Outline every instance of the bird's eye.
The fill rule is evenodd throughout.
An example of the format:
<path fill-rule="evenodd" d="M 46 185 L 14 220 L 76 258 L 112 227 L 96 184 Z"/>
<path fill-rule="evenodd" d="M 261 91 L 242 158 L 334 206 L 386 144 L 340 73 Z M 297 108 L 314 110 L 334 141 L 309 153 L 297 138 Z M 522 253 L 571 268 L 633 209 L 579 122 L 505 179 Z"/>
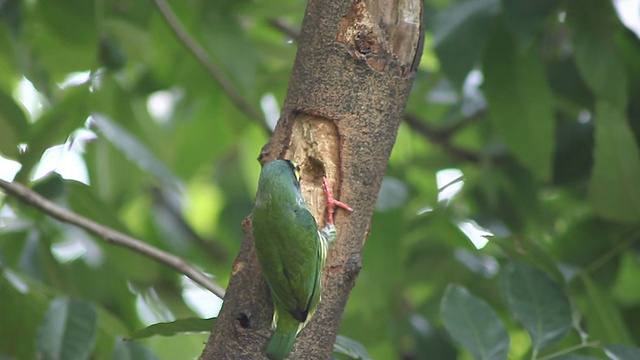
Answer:
<path fill-rule="evenodd" d="M 288 160 L 285 160 L 288 164 L 293 172 L 297 182 L 300 182 L 301 175 L 300 172 L 300 168 L 298 164 L 292 160 L 286 159 Z"/>
<path fill-rule="evenodd" d="M 295 162 L 294 164 L 294 171 L 296 179 L 299 183 L 301 176 L 300 172 L 300 168 Z"/>

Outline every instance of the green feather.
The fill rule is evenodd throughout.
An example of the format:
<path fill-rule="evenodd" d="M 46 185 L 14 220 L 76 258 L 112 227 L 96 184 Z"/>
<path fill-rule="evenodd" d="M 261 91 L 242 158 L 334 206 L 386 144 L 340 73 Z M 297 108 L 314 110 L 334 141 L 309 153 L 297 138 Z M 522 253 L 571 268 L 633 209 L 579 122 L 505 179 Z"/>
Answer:
<path fill-rule="evenodd" d="M 266 348 L 265 353 L 269 359 L 276 360 L 281 360 L 286 358 L 290 352 L 296 337 L 302 325 L 292 317 L 286 321 L 283 321 L 287 313 L 283 312 L 278 326 L 274 332 Z"/>
<path fill-rule="evenodd" d="M 273 325 L 275 331 L 266 349 L 267 356 L 272 359 L 283 359 L 287 357 L 298 333 L 311 318 L 320 299 L 322 288 L 322 272 L 329 245 L 335 237 L 335 228 L 331 225 L 319 232 L 316 222 L 303 200 L 293 164 L 286 160 L 275 160 L 265 165 L 261 172 L 253 215 L 253 233 L 255 246 L 263 273 L 270 288 L 274 307 L 274 318 Z"/>

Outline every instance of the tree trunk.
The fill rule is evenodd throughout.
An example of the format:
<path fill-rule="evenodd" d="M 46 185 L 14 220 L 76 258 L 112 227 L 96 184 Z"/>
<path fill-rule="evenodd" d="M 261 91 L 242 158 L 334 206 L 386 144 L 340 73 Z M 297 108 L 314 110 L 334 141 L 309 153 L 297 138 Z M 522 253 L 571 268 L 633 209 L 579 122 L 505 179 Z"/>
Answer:
<path fill-rule="evenodd" d="M 351 214 L 339 209 L 336 215 L 337 239 L 329 253 L 324 274 L 324 288 L 322 299 L 312 320 L 299 335 L 293 348 L 290 359 L 330 359 L 346 301 L 362 265 L 361 250 L 367 235 L 377 196 L 422 51 L 422 0 L 356 0 L 352 2 L 329 0 L 309 0 L 298 44 L 298 51 L 282 114 L 272 138 L 260 154 L 260 162 L 265 163 L 277 158 L 293 159 L 301 168 L 301 187 L 307 204 L 321 227 L 325 222 L 325 203 L 321 185 L 323 173 L 328 177 L 334 196 L 355 209 Z M 223 307 L 200 359 L 263 359 L 262 351 L 271 334 L 272 306 L 269 290 L 262 276 L 254 248 L 250 216 L 243 222 L 244 240 L 233 268 Z"/>

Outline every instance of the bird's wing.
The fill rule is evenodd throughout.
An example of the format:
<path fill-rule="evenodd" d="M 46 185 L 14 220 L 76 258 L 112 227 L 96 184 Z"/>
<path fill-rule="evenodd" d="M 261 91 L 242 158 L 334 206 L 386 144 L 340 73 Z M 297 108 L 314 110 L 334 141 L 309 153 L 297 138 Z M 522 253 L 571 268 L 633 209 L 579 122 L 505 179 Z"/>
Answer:
<path fill-rule="evenodd" d="M 288 233 L 285 240 L 279 243 L 283 245 L 279 253 L 282 266 L 282 273 L 285 281 L 279 283 L 284 285 L 272 291 L 285 307 L 297 320 L 302 322 L 306 321 L 310 306 L 317 287 L 318 275 L 318 260 L 317 255 L 320 244 L 315 220 L 306 207 L 295 207 L 294 212 L 295 220 L 290 223 L 291 227 L 286 229 Z"/>
<path fill-rule="evenodd" d="M 268 236 L 274 241 L 262 241 L 255 239 L 256 248 L 262 259 L 271 259 L 269 264 L 263 264 L 262 268 L 276 303 L 281 308 L 289 312 L 298 320 L 302 322 L 306 320 L 311 302 L 317 291 L 317 282 L 319 281 L 318 268 L 320 241 L 315 220 L 306 207 L 293 206 L 287 213 L 282 220 L 276 225 L 261 220 L 266 218 L 266 213 L 254 214 L 254 236 Z"/>

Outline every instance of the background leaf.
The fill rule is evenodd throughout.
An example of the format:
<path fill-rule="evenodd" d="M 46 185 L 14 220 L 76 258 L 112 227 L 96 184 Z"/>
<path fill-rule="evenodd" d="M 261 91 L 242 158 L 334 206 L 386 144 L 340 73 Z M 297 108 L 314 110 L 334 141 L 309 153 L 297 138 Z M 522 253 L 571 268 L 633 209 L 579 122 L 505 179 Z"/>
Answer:
<path fill-rule="evenodd" d="M 585 81 L 593 93 L 599 98 L 614 105 L 618 108 L 624 108 L 628 98 L 626 91 L 627 87 L 625 69 L 621 62 L 618 49 L 614 45 L 614 35 L 620 29 L 619 22 L 611 2 L 594 0 L 572 0 L 567 2 L 569 16 L 567 21 L 570 28 L 576 63 Z M 598 52 L 601 56 L 593 56 L 594 52 Z"/>
<path fill-rule="evenodd" d="M 473 69 L 480 57 L 482 47 L 488 36 L 491 21 L 498 11 L 499 0 L 474 0 L 460 2 L 438 14 L 435 20 L 434 49 L 442 65 L 445 72 L 455 87 L 461 87 L 468 73 Z"/>
<path fill-rule="evenodd" d="M 551 92 L 545 78 L 543 65 L 534 53 L 519 54 L 515 44 L 503 27 L 499 27 L 492 35 L 488 43 L 483 62 L 483 70 L 486 77 L 484 88 L 491 111 L 490 117 L 493 125 L 512 151 L 514 156 L 540 179 L 548 180 L 551 175 L 554 144 L 554 113 Z"/>
<path fill-rule="evenodd" d="M 509 336 L 500 319 L 490 307 L 481 299 L 471 294 L 464 288 L 458 285 L 449 285 L 442 299 L 441 313 L 445 326 L 454 339 L 461 343 L 477 359 L 506 359 L 509 351 Z"/>
<path fill-rule="evenodd" d="M 23 111 L 15 102 L 12 98 L 2 91 L 0 91 L 0 153 L 9 157 L 17 158 L 19 154 L 18 144 L 25 142 L 28 137 L 29 125 Z"/>
<path fill-rule="evenodd" d="M 640 218 L 640 190 L 636 185 L 640 175 L 640 152 L 632 131 L 623 112 L 615 106 L 605 102 L 598 102 L 596 109 L 596 129 L 595 138 L 596 144 L 594 154 L 594 166 L 589 188 L 590 198 L 598 212 L 604 217 L 615 220 L 630 222 L 637 222 Z"/>
<path fill-rule="evenodd" d="M 84 359 L 88 358 L 95 339 L 97 327 L 97 315 L 93 306 L 83 301 L 65 298 L 57 298 L 52 300 L 38 331 L 36 346 L 40 357 L 44 359 Z"/>
<path fill-rule="evenodd" d="M 117 124 L 104 116 L 98 115 L 93 115 L 93 121 L 100 132 L 105 137 L 128 158 L 142 169 L 154 175 L 157 179 L 165 184 L 176 187 L 180 184 L 167 167 L 145 146 L 137 139 Z"/>
<path fill-rule="evenodd" d="M 504 10 L 506 23 L 509 29 L 519 43 L 528 47 L 535 37 L 536 33 L 541 31 L 547 18 L 552 15 L 554 10 L 559 4 L 559 0 L 541 0 L 533 2 L 528 2 L 516 0 L 502 0 L 502 5 Z"/>
<path fill-rule="evenodd" d="M 615 360 L 628 360 L 637 359 L 640 355 L 640 348 L 630 346 L 626 345 L 614 344 L 604 345 L 605 352 L 610 359 Z"/>
<path fill-rule="evenodd" d="M 334 353 L 343 354 L 348 356 L 353 359 L 358 359 L 369 360 L 370 358 L 366 350 L 363 345 L 351 339 L 345 337 L 339 334 L 334 345 Z"/>
<path fill-rule="evenodd" d="M 612 343 L 622 341 L 627 342 L 631 342 L 631 335 L 625 325 L 618 306 L 614 302 L 610 300 L 608 295 L 602 289 L 595 285 L 593 281 L 588 275 L 582 274 L 580 277 L 585 287 L 590 311 L 585 312 L 585 317 L 590 327 L 590 333 L 603 341 Z"/>
<path fill-rule="evenodd" d="M 530 335 L 534 352 L 550 347 L 564 338 L 572 327 L 572 310 L 568 300 L 561 287 L 555 283 L 541 271 L 523 263 L 513 262 L 502 268 L 500 276 L 501 293 L 515 319 L 522 323 Z"/>
<path fill-rule="evenodd" d="M 204 319 L 196 318 L 189 318 L 187 319 L 180 319 L 175 321 L 153 324 L 143 329 L 137 330 L 130 335 L 129 340 L 136 340 L 157 335 L 166 336 L 173 336 L 180 333 L 203 332 L 210 332 L 215 322 L 215 318 Z"/>
<path fill-rule="evenodd" d="M 114 359 L 131 360 L 156 360 L 161 359 L 147 348 L 136 343 L 131 341 L 118 340 L 115 345 Z"/>
<path fill-rule="evenodd" d="M 27 359 L 36 357 L 35 349 L 32 343 L 23 340 L 25 339 L 35 339 L 38 329 L 38 325 L 45 313 L 47 306 L 46 298 L 40 293 L 39 295 L 33 288 L 29 291 L 29 286 L 20 279 L 15 279 L 15 274 L 9 271 L 3 269 L 0 273 L 0 312 L 2 315 L 2 321 L 0 321 L 0 333 L 4 334 L 0 338 L 0 354 L 7 357 L 16 358 Z"/>
<path fill-rule="evenodd" d="M 597 360 L 602 359 L 596 357 L 584 355 L 576 354 L 565 354 L 567 355 L 563 355 L 556 357 L 553 358 L 556 360 Z"/>
<path fill-rule="evenodd" d="M 55 145 L 64 144 L 72 131 L 83 126 L 89 114 L 87 108 L 87 104 L 89 93 L 87 86 L 82 85 L 65 89 L 58 94 L 56 103 L 39 117 L 36 123 L 32 126 L 29 138 L 27 142 L 27 150 L 21 159 L 22 168 L 16 177 L 17 181 L 25 182 L 29 177 L 33 168 L 41 158 L 45 150 L 50 147 Z"/>

